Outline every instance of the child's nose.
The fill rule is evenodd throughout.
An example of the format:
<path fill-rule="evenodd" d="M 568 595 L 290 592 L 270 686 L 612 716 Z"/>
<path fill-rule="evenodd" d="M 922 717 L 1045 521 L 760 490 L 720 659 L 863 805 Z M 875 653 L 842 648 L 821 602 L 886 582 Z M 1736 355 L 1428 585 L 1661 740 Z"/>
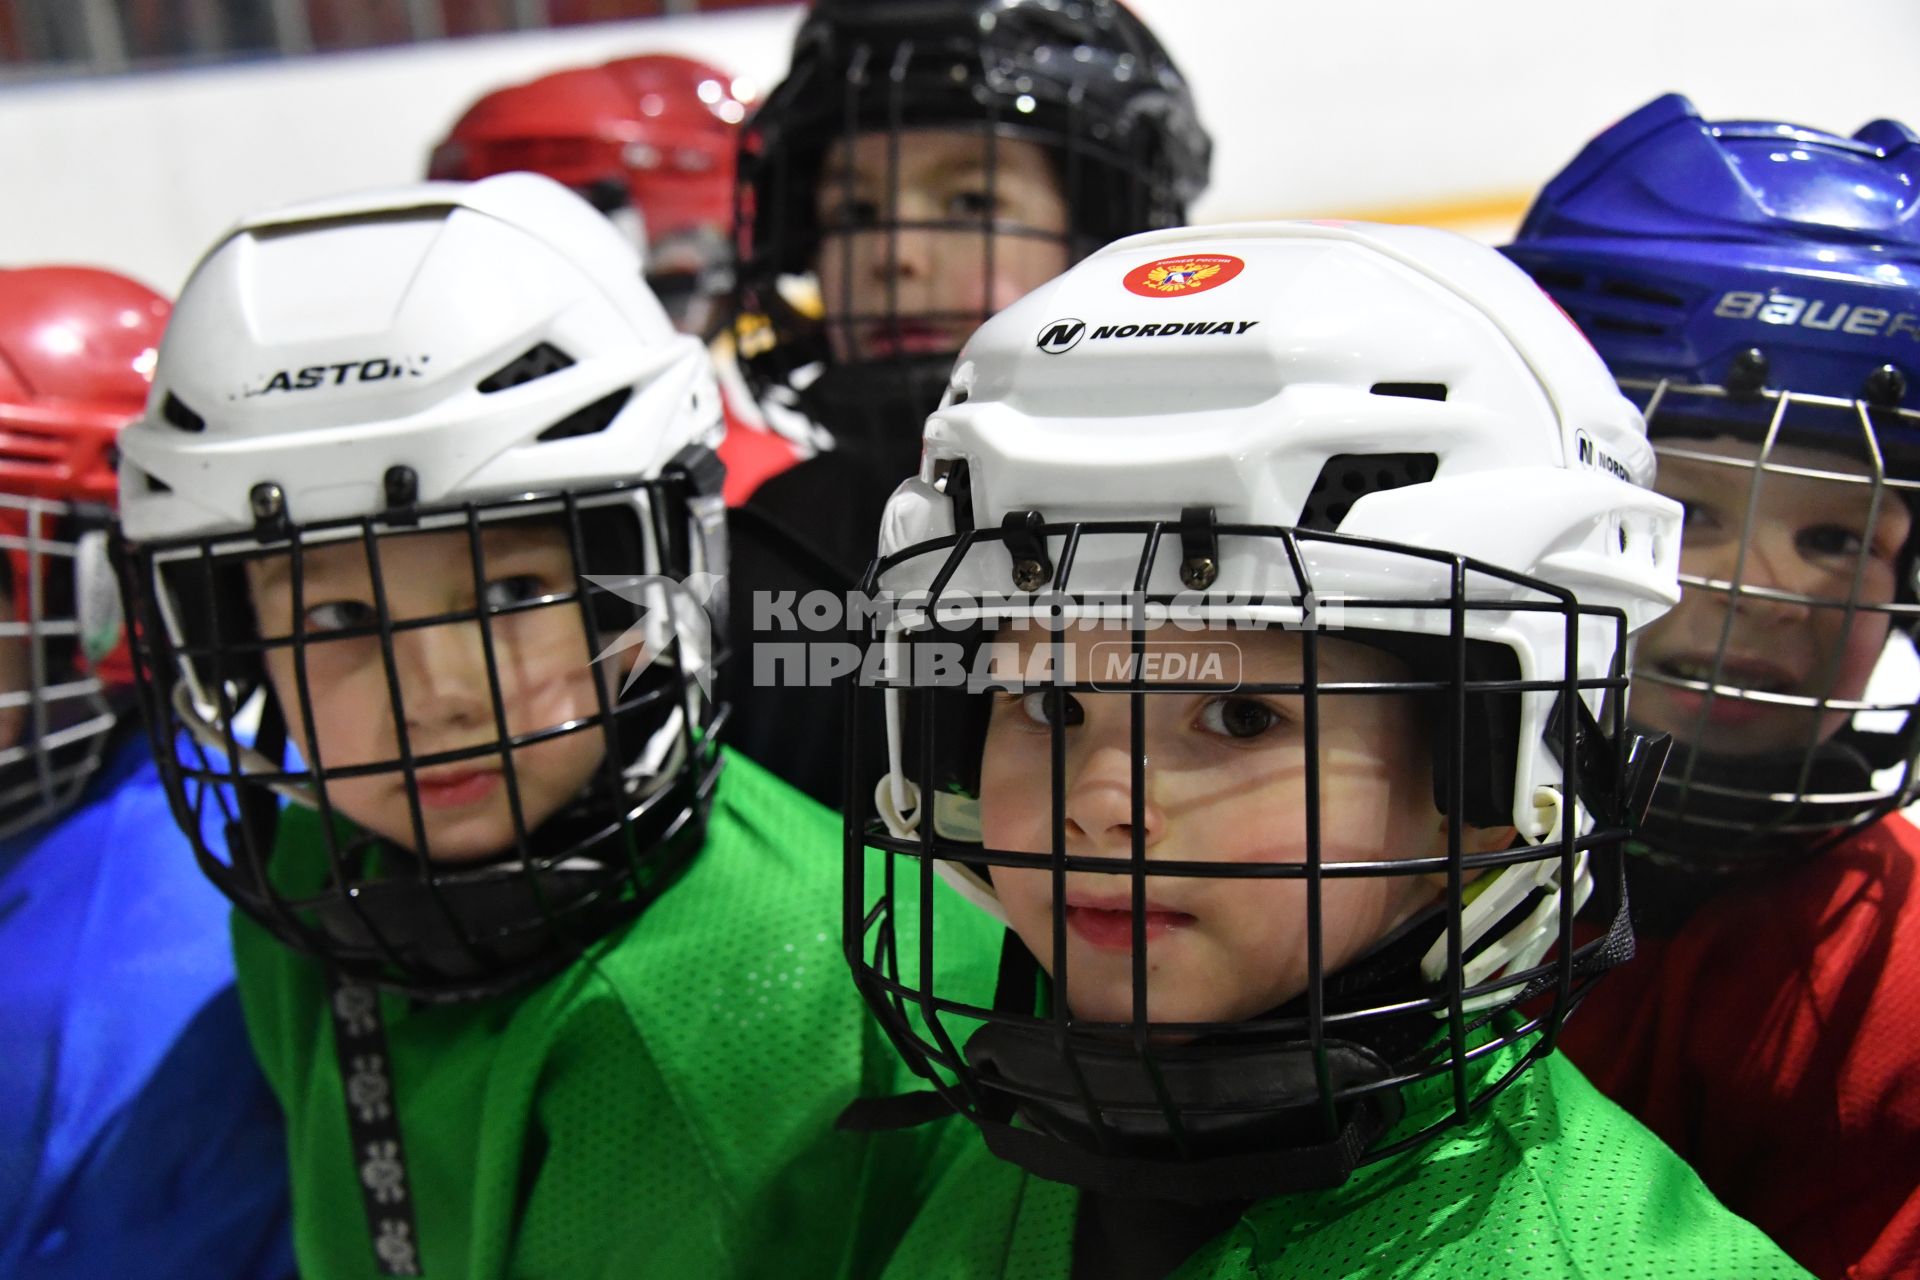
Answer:
<path fill-rule="evenodd" d="M 1122 856 L 1130 854 L 1135 832 L 1133 754 L 1124 734 L 1116 741 L 1093 744 L 1069 763 L 1065 803 L 1066 831 L 1071 851 Z M 1142 769 L 1142 802 L 1139 820 L 1145 849 L 1152 850 L 1166 828 L 1165 814 L 1155 801 L 1144 763 Z"/>
<path fill-rule="evenodd" d="M 928 279 L 933 267 L 932 232 L 910 227 L 900 227 L 890 232 L 884 231 L 875 232 L 868 238 L 869 274 L 876 283 L 885 284 L 888 280 L 915 281 Z M 901 215 L 904 220 L 908 215 L 903 208 Z"/>
<path fill-rule="evenodd" d="M 485 653 L 479 627 L 473 623 L 459 623 L 402 631 L 394 636 L 395 673 L 409 730 L 468 728 L 491 720 L 491 691 L 486 670 Z"/>
<path fill-rule="evenodd" d="M 1750 540 L 1744 564 L 1739 566 L 1742 587 L 1809 595 L 1818 593 L 1826 579 L 1824 572 L 1806 562 L 1797 549 L 1791 534 L 1757 531 Z M 1794 624 L 1806 622 L 1812 615 L 1812 606 L 1802 602 L 1741 594 L 1738 606 L 1743 614 L 1770 624 Z M 1728 563 L 1723 576 L 1730 580 L 1735 572 L 1735 564 Z"/>

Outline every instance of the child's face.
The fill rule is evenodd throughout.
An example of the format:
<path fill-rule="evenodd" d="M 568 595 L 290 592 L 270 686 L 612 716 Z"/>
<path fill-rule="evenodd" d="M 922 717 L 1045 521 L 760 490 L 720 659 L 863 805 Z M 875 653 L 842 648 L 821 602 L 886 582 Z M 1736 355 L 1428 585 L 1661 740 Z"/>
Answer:
<path fill-rule="evenodd" d="M 332 805 L 370 833 L 417 852 L 387 672 L 378 635 L 328 639 L 329 631 L 373 625 L 379 617 L 363 544 L 354 540 L 310 548 L 304 558 L 306 681 L 313 723 L 305 721 L 292 647 L 269 649 L 266 664 L 274 694 L 303 756 L 311 733 L 327 768 L 395 761 L 391 770 L 327 783 Z M 571 601 L 492 618 L 494 657 L 507 724 L 495 721 L 480 622 L 471 620 L 393 632 L 393 663 L 410 751 L 416 757 L 485 744 L 599 714 L 592 668 L 578 603 Z M 382 579 L 394 623 L 573 592 L 574 560 L 560 528 L 533 524 L 491 525 L 483 531 L 484 599 L 478 602 L 465 530 L 384 536 L 377 546 Z M 514 827 L 501 752 L 417 771 L 417 790 L 430 858 L 442 861 L 476 860 L 504 852 L 514 844 Z M 593 728 L 549 739 L 511 752 L 525 827 L 531 831 L 581 791 L 604 760 L 605 736 Z M 288 637 L 294 628 L 290 557 L 278 556 L 247 565 L 254 609 L 264 638 Z"/>
<path fill-rule="evenodd" d="M 1145 853 L 1149 862 L 1305 863 L 1307 856 L 1303 696 L 1167 692 L 1145 698 Z M 1147 875 L 1148 1016 L 1152 1021 L 1236 1021 L 1267 1012 L 1305 991 L 1308 967 L 1305 880 L 1178 878 Z M 1066 695 L 1065 828 L 1068 855 L 1114 858 L 1118 874 L 1072 872 L 1065 877 L 1069 1007 L 1081 1018 L 1121 1022 L 1132 1019 L 1130 878 L 1124 873 L 1131 843 L 1130 700 L 1126 694 Z M 1430 750 L 1412 697 L 1324 694 L 1319 700 L 1321 793 L 1320 850 L 1325 863 L 1445 855 L 1446 822 L 1433 803 Z M 982 762 L 981 821 L 986 847 L 1034 854 L 1052 851 L 1047 694 L 997 694 Z M 1332 975 L 1442 893 L 1442 875 L 1324 879 L 1322 957 Z M 1043 966 L 1052 969 L 1054 907 L 1048 870 L 994 868 L 992 880 L 1014 929 Z M 1302 680 L 1300 637 L 1281 631 L 1237 632 L 1245 684 Z M 1371 647 L 1323 637 L 1318 648 L 1320 683 L 1408 679 L 1403 663 Z M 1091 645 L 1126 640 L 1124 629 L 1069 631 L 1079 670 L 1093 670 Z M 1514 833 L 1466 831 L 1468 851 L 1505 847 Z M 1029 650 L 1048 639 L 1030 634 L 1019 644 L 1023 671 Z"/>
<path fill-rule="evenodd" d="M 847 362 L 957 352 L 981 321 L 1067 268 L 1067 203 L 1045 149 L 1031 142 L 1001 138 L 995 146 L 995 179 L 988 181 L 988 138 L 974 130 L 925 130 L 902 134 L 898 152 L 897 207 L 892 214 L 900 223 L 971 222 L 972 229 L 887 228 L 891 185 L 889 134 L 866 132 L 830 151 L 817 188 L 817 213 L 823 233 L 816 264 L 836 360 Z M 995 226 L 990 265 L 981 219 L 991 217 Z"/>
<path fill-rule="evenodd" d="M 1809 698 L 1857 699 L 1865 689 L 1888 635 L 1888 615 L 1857 611 L 1849 624 L 1843 607 L 1865 555 L 1857 600 L 1864 605 L 1887 604 L 1896 596 L 1895 563 L 1909 533 L 1911 514 L 1899 493 L 1884 490 L 1874 525 L 1867 525 L 1871 486 L 1777 472 L 1776 465 L 1867 475 L 1866 465 L 1830 452 L 1776 445 L 1763 478 L 1747 544 L 1742 585 L 1833 600 L 1833 607 L 1742 596 L 1736 607 L 1726 591 L 1686 585 L 1680 604 L 1642 634 L 1634 661 L 1637 670 L 1706 682 L 1726 631 L 1722 685 Z M 1687 741 L 1702 732 L 1713 750 L 1739 756 L 1799 750 L 1838 731 L 1853 713 L 1718 697 L 1700 723 L 1707 695 L 1648 680 L 1634 683 L 1634 720 Z M 1662 454 L 1657 488 L 1686 505 L 1681 573 L 1723 582 L 1732 580 L 1742 543 L 1754 469 Z M 1674 447 L 1751 462 L 1759 456 L 1759 445 L 1728 436 L 1710 440 L 1674 442 Z"/>

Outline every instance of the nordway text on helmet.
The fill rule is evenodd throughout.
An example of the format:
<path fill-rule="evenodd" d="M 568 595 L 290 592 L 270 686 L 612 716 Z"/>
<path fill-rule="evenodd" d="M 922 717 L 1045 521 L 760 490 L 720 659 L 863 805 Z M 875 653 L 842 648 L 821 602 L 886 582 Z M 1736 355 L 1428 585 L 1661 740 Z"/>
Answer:
<path fill-rule="evenodd" d="M 1830 332 L 1837 330 L 1855 336 L 1893 336 L 1903 333 L 1920 343 L 1920 316 L 1906 311 L 1895 313 L 1879 307 L 1853 305 L 1791 295 L 1753 291 L 1728 291 L 1717 300 L 1713 313 L 1716 317 L 1741 320 L 1755 319 L 1768 324 L 1801 327 Z"/>
<path fill-rule="evenodd" d="M 1077 346 L 1083 335 L 1090 341 L 1114 339 L 1186 336 L 1231 336 L 1245 334 L 1261 322 L 1257 320 L 1205 320 L 1135 324 L 1099 324 L 1088 335 L 1086 322 L 1073 318 L 1065 318 L 1045 324 L 1036 337 L 1035 346 L 1049 354 L 1063 354 Z"/>

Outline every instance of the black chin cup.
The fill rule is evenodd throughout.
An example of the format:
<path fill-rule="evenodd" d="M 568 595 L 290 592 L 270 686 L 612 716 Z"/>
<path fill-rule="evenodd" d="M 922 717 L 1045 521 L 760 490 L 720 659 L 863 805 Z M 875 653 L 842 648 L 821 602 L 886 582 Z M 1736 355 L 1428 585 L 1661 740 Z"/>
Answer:
<path fill-rule="evenodd" d="M 1015 1128 L 1006 1118 L 980 1117 L 984 1137 L 993 1153 L 1040 1176 L 1108 1195 L 1199 1204 L 1258 1198 L 1337 1185 L 1349 1176 L 1362 1155 L 1401 1118 L 1399 1091 L 1377 1088 L 1395 1075 L 1389 1063 L 1367 1047 L 1338 1039 L 1324 1042 L 1327 1077 L 1334 1092 L 1377 1087 L 1335 1107 L 1332 1133 L 1321 1101 L 1313 1047 L 1309 1042 L 1211 1039 L 1184 1045 L 1154 1045 L 1145 1057 L 1124 1041 L 1071 1032 L 1071 1068 L 1053 1027 L 995 1022 L 979 1028 L 964 1050 L 986 1096 L 1030 1126 Z M 1100 1100 L 1098 1117 L 1071 1098 L 1079 1087 Z"/>
<path fill-rule="evenodd" d="M 624 868 L 577 857 L 564 868 L 488 867 L 428 886 L 411 880 L 369 881 L 355 886 L 350 899 L 333 893 L 316 899 L 303 912 L 333 966 L 378 982 L 384 973 L 382 939 L 406 971 L 431 978 L 431 1000 L 448 1001 L 487 995 L 501 989 L 503 975 L 513 974 L 512 986 L 538 980 L 566 965 L 579 948 L 555 948 L 553 934 L 556 924 L 583 941 L 605 934 L 620 920 L 638 912 L 638 900 L 623 893 Z"/>
<path fill-rule="evenodd" d="M 910 477 L 918 470 L 921 439 L 926 419 L 940 404 L 955 360 L 950 353 L 830 365 L 797 396 L 805 414 L 832 433 L 837 447 L 865 454 L 899 481 Z"/>
<path fill-rule="evenodd" d="M 1884 744 L 1854 740 L 1893 736 L 1841 734 L 1811 750 L 1742 757 L 1705 752 L 1679 744 L 1635 835 L 1652 858 L 1713 876 L 1792 864 L 1813 855 L 1841 835 L 1878 818 L 1897 805 L 1898 796 L 1874 785 L 1875 770 L 1900 762 L 1898 757 L 1880 765 L 1863 749 Z"/>
<path fill-rule="evenodd" d="M 701 847 L 708 801 L 722 764 L 718 756 L 682 767 L 677 777 L 641 804 L 610 797 L 604 780 L 526 836 L 526 848 L 541 852 L 538 858 L 503 857 L 472 865 L 423 861 L 405 850 L 359 835 L 333 848 L 345 880 L 330 879 L 313 894 L 292 893 L 272 884 L 262 893 L 254 874 L 202 858 L 202 866 L 234 901 L 290 947 L 317 958 L 342 977 L 432 1004 L 486 998 L 544 981 L 592 944 L 640 913 L 678 879 Z M 254 868 L 269 868 L 277 842 L 279 807 L 264 789 L 248 788 L 228 840 Z M 641 677 L 655 696 L 613 717 L 628 742 L 653 726 L 662 700 L 676 695 L 673 676 L 658 665 Z M 279 714 L 275 707 L 263 721 L 266 742 L 279 740 Z"/>

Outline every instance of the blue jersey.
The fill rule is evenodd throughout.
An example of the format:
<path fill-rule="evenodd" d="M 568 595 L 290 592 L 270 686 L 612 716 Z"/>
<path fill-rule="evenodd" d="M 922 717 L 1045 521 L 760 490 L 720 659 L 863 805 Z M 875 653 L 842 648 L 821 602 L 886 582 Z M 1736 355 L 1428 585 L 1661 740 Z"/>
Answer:
<path fill-rule="evenodd" d="M 13 1280 L 122 1276 L 212 1279 L 292 1276 L 282 1118 L 251 1054 L 235 992 L 225 900 L 201 873 L 172 815 L 144 736 L 119 736 L 78 805 L 51 823 L 0 843 L 0 1275 Z"/>

